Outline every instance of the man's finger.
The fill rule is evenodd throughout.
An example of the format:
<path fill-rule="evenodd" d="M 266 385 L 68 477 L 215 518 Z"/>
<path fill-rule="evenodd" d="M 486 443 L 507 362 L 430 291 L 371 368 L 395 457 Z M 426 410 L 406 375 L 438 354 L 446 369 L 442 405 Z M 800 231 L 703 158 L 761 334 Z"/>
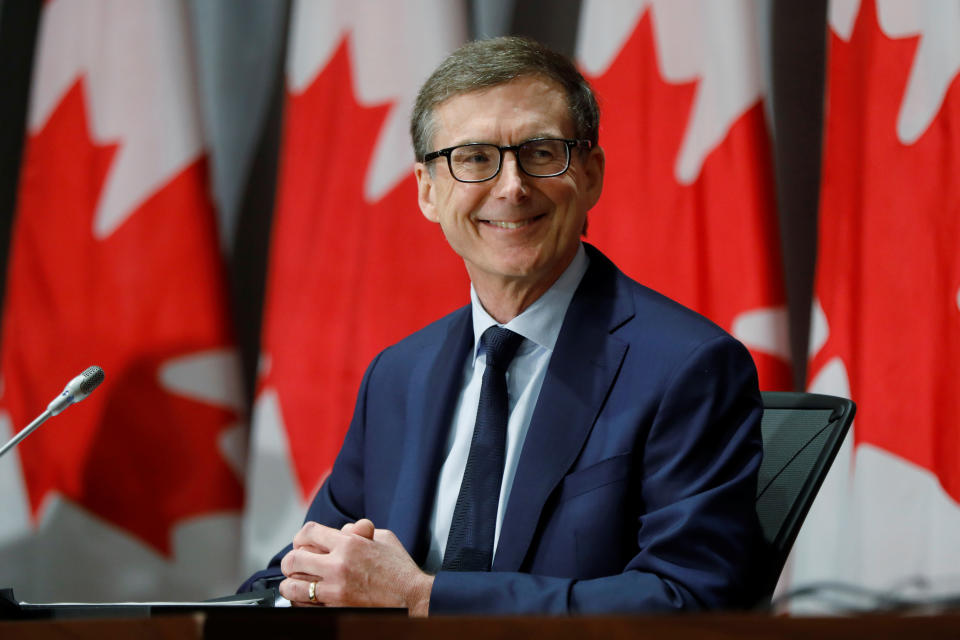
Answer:
<path fill-rule="evenodd" d="M 314 522 L 307 522 L 294 537 L 293 542 L 294 549 L 303 548 L 310 548 L 319 553 L 326 553 L 332 550 L 343 537 L 343 532 Z"/>
<path fill-rule="evenodd" d="M 321 606 L 325 603 L 320 599 L 319 592 L 319 586 L 323 582 L 314 580 L 304 580 L 288 578 L 281 582 L 278 588 L 280 595 L 287 599 L 295 606 Z M 310 597 L 311 584 L 313 585 L 314 597 L 311 601 Z"/>
<path fill-rule="evenodd" d="M 286 577 L 293 578 L 303 576 L 307 577 L 322 576 L 330 563 L 330 555 L 326 553 L 318 553 L 302 547 L 288 552 L 281 561 L 281 570 Z"/>
<path fill-rule="evenodd" d="M 375 529 L 372 534 L 371 538 L 376 541 L 392 546 L 402 548 L 402 544 L 393 532 L 388 529 Z"/>
<path fill-rule="evenodd" d="M 353 524 L 352 533 L 370 539 L 374 539 L 375 527 L 371 520 L 364 518 Z"/>

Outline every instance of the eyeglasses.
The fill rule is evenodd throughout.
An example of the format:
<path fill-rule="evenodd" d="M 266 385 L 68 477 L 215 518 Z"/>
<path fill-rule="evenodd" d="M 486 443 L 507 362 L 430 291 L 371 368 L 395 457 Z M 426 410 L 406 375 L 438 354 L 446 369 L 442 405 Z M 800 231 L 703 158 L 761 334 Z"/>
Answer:
<path fill-rule="evenodd" d="M 513 146 L 499 146 L 487 143 L 472 143 L 450 147 L 428 153 L 423 158 L 424 164 L 442 156 L 446 157 L 451 174 L 458 182 L 473 183 L 490 180 L 498 175 L 502 166 L 503 153 L 509 151 L 515 152 L 519 169 L 529 176 L 541 178 L 559 176 L 569 169 L 571 149 L 577 147 L 590 149 L 592 145 L 589 140 L 578 140 L 545 138 L 529 140 Z"/>

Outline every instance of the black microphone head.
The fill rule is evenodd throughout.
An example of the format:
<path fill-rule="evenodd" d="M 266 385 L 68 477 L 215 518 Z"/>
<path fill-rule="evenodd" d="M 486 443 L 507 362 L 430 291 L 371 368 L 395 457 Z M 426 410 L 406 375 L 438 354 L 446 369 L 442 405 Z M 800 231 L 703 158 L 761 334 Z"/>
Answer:
<path fill-rule="evenodd" d="M 83 380 L 78 391 L 85 396 L 93 390 L 104 380 L 105 376 L 104 371 L 98 366 L 90 366 L 82 372 Z"/>

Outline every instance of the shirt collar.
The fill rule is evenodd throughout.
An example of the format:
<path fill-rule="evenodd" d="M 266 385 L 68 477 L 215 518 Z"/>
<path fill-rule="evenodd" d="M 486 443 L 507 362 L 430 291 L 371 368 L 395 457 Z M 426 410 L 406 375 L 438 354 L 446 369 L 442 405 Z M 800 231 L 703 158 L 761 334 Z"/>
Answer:
<path fill-rule="evenodd" d="M 576 254 L 570 264 L 554 284 L 527 309 L 504 325 L 500 325 L 486 311 L 481 304 L 472 284 L 470 288 L 474 334 L 474 357 L 476 357 L 480 338 L 486 329 L 494 325 L 502 326 L 521 335 L 529 341 L 552 352 L 558 337 L 566 311 L 579 284 L 589 265 L 589 259 L 581 242 Z M 533 348 L 525 342 L 520 348 L 521 353 Z"/>

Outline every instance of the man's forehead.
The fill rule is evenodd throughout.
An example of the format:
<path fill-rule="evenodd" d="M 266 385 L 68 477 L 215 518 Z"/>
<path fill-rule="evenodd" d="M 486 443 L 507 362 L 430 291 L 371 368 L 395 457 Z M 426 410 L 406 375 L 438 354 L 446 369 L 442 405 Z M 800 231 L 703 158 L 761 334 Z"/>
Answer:
<path fill-rule="evenodd" d="M 467 101 L 474 100 L 480 101 L 491 93 L 504 88 L 512 86 L 546 85 L 545 91 L 557 92 L 561 96 L 565 98 L 563 88 L 560 83 L 546 75 L 535 73 L 516 76 L 508 80 L 487 86 L 453 93 L 437 104 L 435 109 L 439 109 L 455 100 Z"/>
<path fill-rule="evenodd" d="M 521 129 L 513 132 L 526 138 L 559 135 L 570 136 L 573 131 L 573 123 L 569 111 L 567 98 L 561 86 L 551 79 L 539 76 L 522 76 L 507 82 L 453 95 L 437 105 L 432 113 L 435 126 L 434 138 L 451 138 L 470 137 L 487 131 Z M 444 142 L 454 144 L 470 141 L 466 139 L 448 140 Z"/>

